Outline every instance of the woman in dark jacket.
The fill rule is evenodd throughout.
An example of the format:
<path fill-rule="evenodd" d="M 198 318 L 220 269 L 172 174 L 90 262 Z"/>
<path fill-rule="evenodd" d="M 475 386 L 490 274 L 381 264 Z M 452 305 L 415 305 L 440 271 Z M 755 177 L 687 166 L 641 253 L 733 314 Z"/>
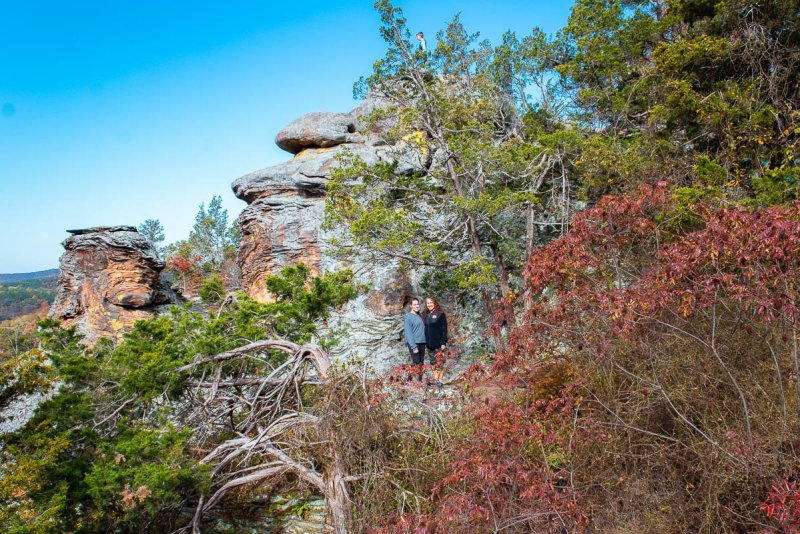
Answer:
<path fill-rule="evenodd" d="M 448 340 L 448 329 L 446 316 L 439 303 L 434 297 L 428 297 L 425 301 L 425 308 L 423 314 L 423 319 L 425 327 L 425 336 L 431 365 L 434 366 L 433 377 L 433 385 L 442 386 L 442 381 L 444 373 L 444 356 Z"/>

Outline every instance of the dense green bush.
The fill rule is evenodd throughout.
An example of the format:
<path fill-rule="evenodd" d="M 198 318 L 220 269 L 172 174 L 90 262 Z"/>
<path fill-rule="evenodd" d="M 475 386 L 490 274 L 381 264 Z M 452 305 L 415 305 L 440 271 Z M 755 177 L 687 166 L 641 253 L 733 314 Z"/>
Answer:
<path fill-rule="evenodd" d="M 198 294 L 205 304 L 217 304 L 221 302 L 225 295 L 224 281 L 219 274 L 214 273 L 201 281 Z"/>

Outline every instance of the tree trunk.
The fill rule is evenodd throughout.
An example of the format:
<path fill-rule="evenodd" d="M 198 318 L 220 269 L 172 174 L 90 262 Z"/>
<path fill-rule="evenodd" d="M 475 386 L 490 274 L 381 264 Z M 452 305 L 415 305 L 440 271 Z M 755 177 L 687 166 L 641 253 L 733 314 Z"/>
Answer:
<path fill-rule="evenodd" d="M 332 473 L 325 480 L 325 501 L 328 509 L 335 534 L 348 534 L 349 530 L 348 512 L 350 508 L 350 503 L 349 494 L 343 471 L 337 454 L 335 458 Z"/>
<path fill-rule="evenodd" d="M 492 239 L 490 243 L 490 247 L 492 251 L 496 270 L 497 270 L 501 293 L 501 297 L 505 298 L 511 291 L 508 272 L 503 261 L 499 249 L 499 245 L 496 240 Z"/>
<path fill-rule="evenodd" d="M 471 246 L 475 258 L 483 258 L 481 242 L 474 219 L 469 213 L 466 217 L 465 223 Z M 496 309 L 493 300 L 487 289 L 481 287 L 480 292 L 484 308 L 488 321 L 492 322 Z M 461 197 L 464 197 L 463 188 L 461 181 L 453 165 L 452 160 L 448 158 L 446 166 L 456 194 Z M 436 132 L 443 143 L 444 137 L 441 132 Z"/>
<path fill-rule="evenodd" d="M 535 208 L 533 202 L 528 202 L 527 210 L 526 231 L 526 239 L 525 262 L 526 264 L 533 254 L 535 239 L 536 224 L 535 223 Z"/>
<path fill-rule="evenodd" d="M 330 447 L 331 468 L 329 473 L 324 476 L 324 493 L 325 501 L 329 511 L 335 534 L 349 534 L 349 519 L 350 501 L 346 478 L 346 470 L 338 450 L 334 447 Z M 308 352 L 318 372 L 323 380 L 328 380 L 328 372 L 331 364 L 327 353 L 317 346 L 313 346 Z"/>

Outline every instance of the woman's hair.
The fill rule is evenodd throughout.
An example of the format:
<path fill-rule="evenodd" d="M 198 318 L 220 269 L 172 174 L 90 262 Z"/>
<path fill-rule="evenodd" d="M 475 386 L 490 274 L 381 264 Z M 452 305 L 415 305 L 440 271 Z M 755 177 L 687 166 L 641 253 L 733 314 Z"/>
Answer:
<path fill-rule="evenodd" d="M 430 312 L 427 306 L 427 300 L 430 299 L 434 305 L 433 312 L 443 312 L 441 305 L 435 297 L 427 297 L 425 300 L 425 305 L 421 307 L 423 308 L 422 313 L 423 317 L 427 317 Z"/>
<path fill-rule="evenodd" d="M 405 295 L 402 301 L 402 307 L 405 308 L 409 307 L 415 299 L 421 305 L 422 305 L 422 301 L 417 297 L 406 295 Z"/>

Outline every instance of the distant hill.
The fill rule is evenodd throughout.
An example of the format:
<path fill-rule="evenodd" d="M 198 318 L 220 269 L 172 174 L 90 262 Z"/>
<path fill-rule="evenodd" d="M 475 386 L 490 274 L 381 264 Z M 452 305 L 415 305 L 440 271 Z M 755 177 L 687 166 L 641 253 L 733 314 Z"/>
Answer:
<path fill-rule="evenodd" d="M 13 283 L 25 280 L 29 280 L 54 277 L 59 274 L 59 269 L 47 269 L 49 270 L 25 273 L 10 273 L 6 274 L 0 273 L 0 284 L 6 284 Z"/>
<path fill-rule="evenodd" d="M 9 320 L 45 309 L 53 302 L 58 278 L 58 269 L 28 273 L 0 274 L 0 322 Z"/>

